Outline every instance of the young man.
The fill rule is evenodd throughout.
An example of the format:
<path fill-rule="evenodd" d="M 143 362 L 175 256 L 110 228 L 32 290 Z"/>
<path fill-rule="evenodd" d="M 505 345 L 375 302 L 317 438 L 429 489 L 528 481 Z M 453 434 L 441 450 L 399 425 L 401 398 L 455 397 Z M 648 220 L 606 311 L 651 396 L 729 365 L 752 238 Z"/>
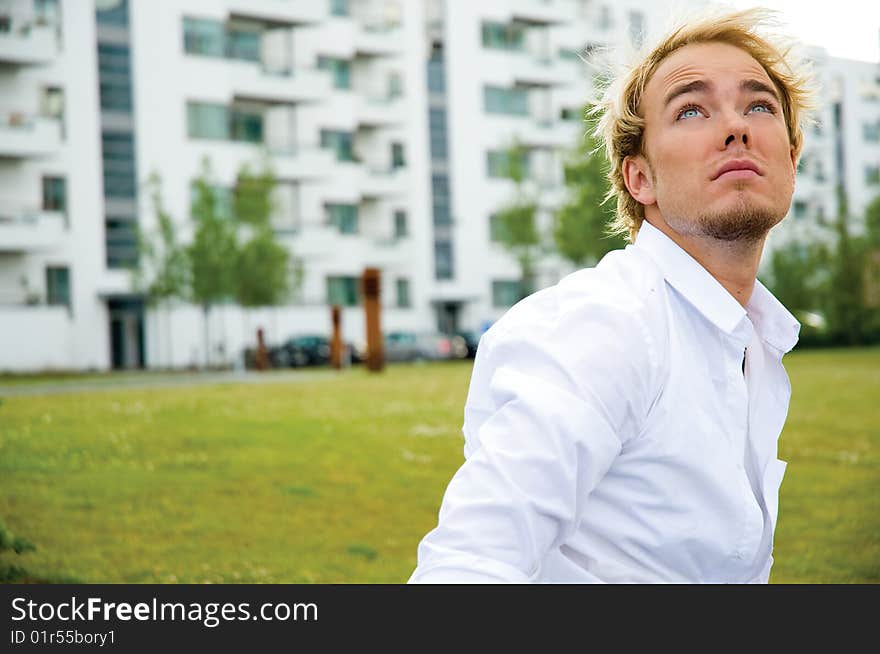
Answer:
<path fill-rule="evenodd" d="M 767 232 L 787 214 L 792 196 L 810 80 L 784 48 L 758 32 L 770 14 L 759 9 L 711 16 L 683 25 L 650 50 L 605 90 L 599 127 L 611 164 L 610 178 L 617 201 L 617 227 L 628 230 L 634 243 L 517 304 L 484 335 L 478 350 L 465 411 L 465 461 L 447 487 L 436 528 L 423 538 L 411 582 L 768 582 L 783 462 L 777 459 L 777 443 L 787 412 L 791 388 L 780 360 L 796 343 L 799 324 L 755 277 Z"/>

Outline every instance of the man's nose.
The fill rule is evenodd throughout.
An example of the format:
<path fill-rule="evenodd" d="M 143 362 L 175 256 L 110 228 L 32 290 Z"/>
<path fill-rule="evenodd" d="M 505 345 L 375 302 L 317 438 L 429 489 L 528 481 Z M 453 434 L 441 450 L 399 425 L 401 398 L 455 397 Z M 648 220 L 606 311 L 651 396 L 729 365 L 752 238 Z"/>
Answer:
<path fill-rule="evenodd" d="M 732 145 L 741 144 L 746 147 L 749 147 L 750 133 L 748 122 L 744 117 L 736 112 L 732 112 L 732 115 L 727 120 L 725 126 L 725 135 L 722 149 L 726 149 Z"/>

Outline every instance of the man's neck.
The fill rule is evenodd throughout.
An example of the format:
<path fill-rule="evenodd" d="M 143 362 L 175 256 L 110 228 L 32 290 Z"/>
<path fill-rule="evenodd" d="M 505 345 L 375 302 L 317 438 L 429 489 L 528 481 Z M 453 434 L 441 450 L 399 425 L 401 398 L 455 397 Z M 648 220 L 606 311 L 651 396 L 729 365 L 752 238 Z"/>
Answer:
<path fill-rule="evenodd" d="M 766 236 L 757 241 L 746 242 L 742 241 L 728 242 L 707 237 L 678 233 L 661 218 L 652 217 L 645 219 L 676 243 L 707 270 L 743 307 L 747 306 L 753 292 L 758 268 Z"/>

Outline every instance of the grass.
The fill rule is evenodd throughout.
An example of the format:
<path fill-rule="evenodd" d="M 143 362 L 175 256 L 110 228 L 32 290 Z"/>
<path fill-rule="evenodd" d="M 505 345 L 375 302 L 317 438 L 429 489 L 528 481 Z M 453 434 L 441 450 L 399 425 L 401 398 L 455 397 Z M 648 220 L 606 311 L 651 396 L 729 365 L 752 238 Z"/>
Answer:
<path fill-rule="evenodd" d="M 417 543 L 434 526 L 445 486 L 462 460 L 461 420 L 470 372 L 469 364 L 394 365 L 377 377 L 359 368 L 311 381 L 159 388 L 3 398 L 0 408 L 0 517 L 12 532 L 33 542 L 38 549 L 18 556 L 3 552 L 0 563 L 22 566 L 32 579 L 122 583 L 394 583 L 406 581 L 415 566 Z M 876 403 L 880 388 L 880 349 L 794 353 L 786 359 L 794 390 L 790 415 L 780 443 L 780 457 L 789 461 L 780 501 L 773 582 L 880 582 L 880 447 Z"/>

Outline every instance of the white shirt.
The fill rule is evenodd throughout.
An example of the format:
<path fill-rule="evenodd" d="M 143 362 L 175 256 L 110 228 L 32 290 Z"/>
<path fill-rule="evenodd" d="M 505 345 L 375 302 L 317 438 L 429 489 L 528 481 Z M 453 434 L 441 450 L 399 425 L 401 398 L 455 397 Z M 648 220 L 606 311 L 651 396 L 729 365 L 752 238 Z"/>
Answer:
<path fill-rule="evenodd" d="M 581 270 L 514 305 L 480 340 L 465 408 L 465 461 L 449 483 L 440 509 L 438 525 L 419 543 L 418 565 L 409 582 L 636 582 L 768 582 L 779 489 L 786 464 L 777 459 L 777 443 L 788 409 L 791 388 L 780 358 L 795 345 L 800 325 L 758 280 L 746 310 L 707 271 L 660 230 L 644 221 L 634 244 L 608 254 L 595 268 Z"/>

